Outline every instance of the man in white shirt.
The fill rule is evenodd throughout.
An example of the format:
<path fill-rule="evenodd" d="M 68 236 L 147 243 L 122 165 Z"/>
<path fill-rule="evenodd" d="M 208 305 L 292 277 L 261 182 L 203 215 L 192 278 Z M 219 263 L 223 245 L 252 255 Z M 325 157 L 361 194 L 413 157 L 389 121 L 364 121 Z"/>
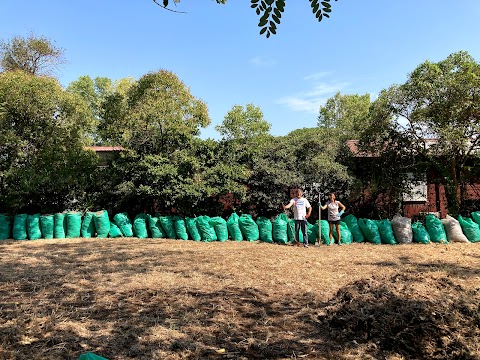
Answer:
<path fill-rule="evenodd" d="M 300 189 L 296 189 L 296 197 L 290 200 L 289 204 L 283 206 L 284 209 L 288 209 L 293 206 L 294 206 L 295 233 L 295 241 L 298 241 L 299 237 L 299 232 L 301 228 L 303 235 L 303 241 L 304 247 L 308 247 L 307 222 L 307 220 L 311 213 L 312 209 L 311 205 L 307 199 L 303 197 L 303 191 Z"/>

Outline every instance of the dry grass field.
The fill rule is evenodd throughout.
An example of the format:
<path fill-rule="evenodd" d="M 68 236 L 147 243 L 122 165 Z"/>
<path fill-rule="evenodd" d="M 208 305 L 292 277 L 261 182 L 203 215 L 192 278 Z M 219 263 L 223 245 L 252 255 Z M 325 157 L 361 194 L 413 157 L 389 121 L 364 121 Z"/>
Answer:
<path fill-rule="evenodd" d="M 119 359 L 480 359 L 480 244 L 418 245 L 395 246 L 362 244 L 343 246 L 312 246 L 308 248 L 244 242 L 202 243 L 182 240 L 90 239 L 0 242 L 0 359 L 76 359 L 88 350 L 111 360 Z"/>

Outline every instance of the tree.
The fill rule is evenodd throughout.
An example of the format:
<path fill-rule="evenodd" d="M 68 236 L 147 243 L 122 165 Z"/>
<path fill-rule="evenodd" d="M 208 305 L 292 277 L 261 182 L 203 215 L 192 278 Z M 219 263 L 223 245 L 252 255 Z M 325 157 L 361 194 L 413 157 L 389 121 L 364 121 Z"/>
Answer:
<path fill-rule="evenodd" d="M 95 167 L 97 158 L 95 154 L 84 150 L 85 140 L 85 128 L 88 128 L 88 109 L 84 101 L 75 95 L 65 92 L 57 81 L 52 78 L 34 76 L 21 71 L 10 71 L 0 74 L 0 211 L 11 212 L 18 211 L 43 212 L 62 211 L 72 206 L 71 200 L 77 202 L 76 206 L 81 206 L 85 188 L 89 180 L 89 176 Z"/>
<path fill-rule="evenodd" d="M 444 60 L 437 63 L 426 61 L 415 69 L 401 89 L 405 94 L 406 101 L 411 110 L 408 119 L 417 129 L 421 129 L 437 138 L 438 142 L 431 148 L 432 160 L 448 182 L 445 183 L 450 213 L 458 214 L 459 206 L 457 192 L 460 187 L 460 200 L 465 199 L 466 168 L 467 162 L 480 148 L 480 64 L 473 59 L 468 53 L 462 51 L 450 55 Z"/>
<path fill-rule="evenodd" d="M 263 113 L 260 108 L 252 104 L 247 104 L 244 109 L 241 105 L 234 105 L 224 118 L 222 125 L 218 125 L 214 128 L 221 134 L 223 140 L 236 140 L 241 141 L 268 134 L 270 130 L 271 126 L 263 117 Z"/>
<path fill-rule="evenodd" d="M 45 75 L 50 76 L 64 64 L 63 49 L 56 47 L 51 41 L 44 37 L 38 37 L 31 33 L 28 37 L 15 36 L 10 41 L 0 41 L 0 67 L 5 71 L 20 70 L 35 75 Z"/>
<path fill-rule="evenodd" d="M 342 95 L 338 92 L 334 97 L 328 99 L 324 105 L 320 107 L 318 119 L 318 126 L 324 128 L 336 128 L 341 129 L 342 134 L 351 139 L 357 139 L 363 129 L 367 124 L 369 118 L 370 98 L 370 94 L 360 95 L 356 94 L 352 95 Z"/>
<path fill-rule="evenodd" d="M 393 120 L 409 134 L 412 140 L 422 140 L 426 138 L 432 138 L 438 140 L 427 149 L 430 159 L 442 177 L 437 179 L 445 185 L 449 209 L 449 213 L 456 215 L 459 210 L 459 203 L 465 196 L 465 185 L 468 179 L 467 174 L 467 164 L 477 153 L 480 148 L 480 65 L 467 52 L 460 52 L 449 55 L 445 60 L 435 63 L 428 61 L 421 64 L 411 73 L 407 82 L 399 86 L 394 86 L 389 90 L 390 96 L 386 104 L 393 116 Z M 456 195 L 460 189 L 460 200 Z"/>
<path fill-rule="evenodd" d="M 260 28 L 260 34 L 264 34 L 268 39 L 272 34 L 276 34 L 277 28 L 281 21 L 282 14 L 284 13 L 286 0 L 251 0 L 251 8 L 255 9 L 256 14 L 260 17 L 258 24 Z M 321 1 L 317 0 L 308 0 L 312 11 L 316 19 L 320 22 L 324 18 L 329 18 L 331 11 L 331 0 L 325 0 Z M 171 1 L 167 0 L 157 0 L 153 0 L 154 3 L 163 8 L 168 10 L 178 12 L 167 7 Z M 214 0 L 219 4 L 225 4 L 227 0 Z M 176 5 L 181 0 L 172 0 Z"/>

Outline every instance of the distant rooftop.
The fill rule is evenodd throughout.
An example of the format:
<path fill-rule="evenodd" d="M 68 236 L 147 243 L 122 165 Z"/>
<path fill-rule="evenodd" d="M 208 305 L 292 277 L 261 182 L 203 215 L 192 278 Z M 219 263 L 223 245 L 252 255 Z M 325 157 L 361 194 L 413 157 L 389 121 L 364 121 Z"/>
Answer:
<path fill-rule="evenodd" d="M 84 148 L 87 150 L 92 150 L 96 152 L 107 152 L 120 151 L 125 150 L 123 147 L 119 146 L 88 146 Z"/>

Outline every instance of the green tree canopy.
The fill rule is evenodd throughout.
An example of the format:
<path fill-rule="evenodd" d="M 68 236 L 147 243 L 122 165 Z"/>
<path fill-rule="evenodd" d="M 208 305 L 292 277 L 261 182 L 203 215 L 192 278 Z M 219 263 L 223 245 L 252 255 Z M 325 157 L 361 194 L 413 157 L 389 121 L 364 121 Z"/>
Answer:
<path fill-rule="evenodd" d="M 4 40 L 0 41 L 0 67 L 5 71 L 20 70 L 35 75 L 52 75 L 65 61 L 63 55 L 63 49 L 57 47 L 48 39 L 44 37 L 38 37 L 32 34 L 26 37 L 16 36 L 9 40 Z"/>
<path fill-rule="evenodd" d="M 37 210 L 41 207 L 43 211 L 63 211 L 70 200 L 77 200 L 82 196 L 91 166 L 95 164 L 96 155 L 83 150 L 86 143 L 85 129 L 89 127 L 88 108 L 82 99 L 65 91 L 54 78 L 38 77 L 19 71 L 0 73 L 0 207 L 7 211 Z"/>
<path fill-rule="evenodd" d="M 336 128 L 340 129 L 342 134 L 352 139 L 357 139 L 364 127 L 368 126 L 370 102 L 370 94 L 360 95 L 356 94 L 350 95 L 343 95 L 338 92 L 335 96 L 328 99 L 324 105 L 320 107 L 318 119 L 318 126 L 324 128 Z"/>

